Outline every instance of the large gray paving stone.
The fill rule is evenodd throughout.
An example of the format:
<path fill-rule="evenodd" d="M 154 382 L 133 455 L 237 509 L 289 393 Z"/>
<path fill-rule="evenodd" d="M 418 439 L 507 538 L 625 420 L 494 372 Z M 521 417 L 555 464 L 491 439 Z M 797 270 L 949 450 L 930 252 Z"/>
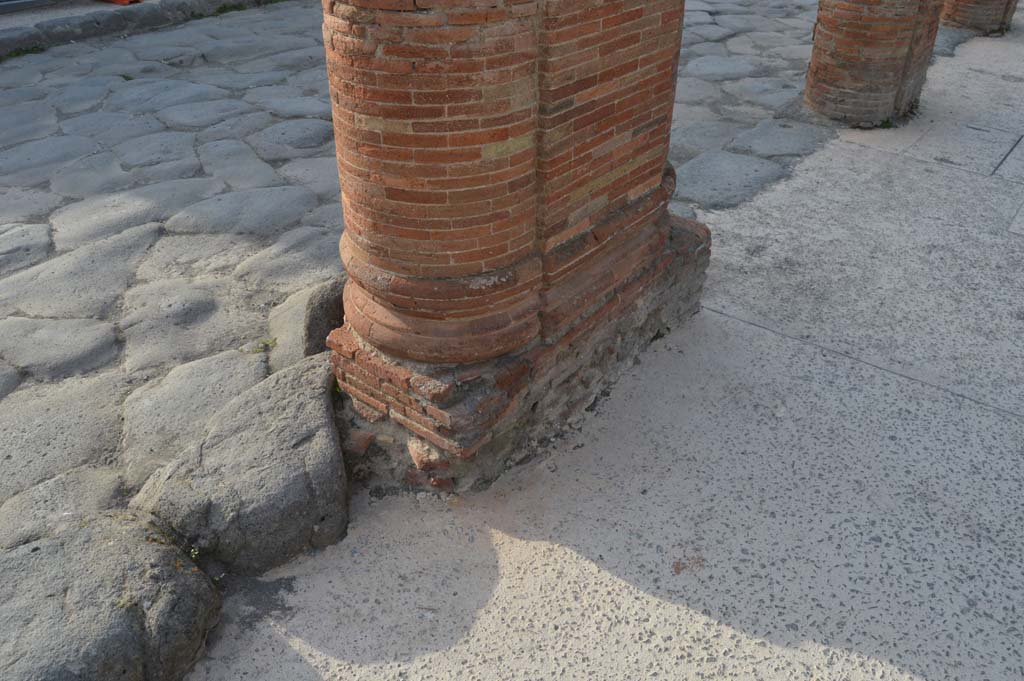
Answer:
<path fill-rule="evenodd" d="M 67 522 L 68 516 L 112 509 L 126 505 L 126 493 L 122 470 L 99 466 L 81 466 L 55 476 L 23 491 L 0 503 L 0 547 L 12 547 L 38 540 L 46 535 L 49 530 Z"/>
<path fill-rule="evenodd" d="M 163 279 L 188 278 L 212 274 L 230 274 L 240 262 L 253 255 L 264 247 L 261 240 L 254 235 L 232 234 L 202 235 L 187 234 L 183 235 L 165 235 L 150 249 L 136 271 L 137 280 L 147 282 Z"/>
<path fill-rule="evenodd" d="M 343 271 L 337 250 L 340 234 L 331 230 L 304 226 L 285 233 L 272 245 L 241 262 L 234 271 L 235 276 L 253 287 L 290 293 L 337 276 Z"/>
<path fill-rule="evenodd" d="M 797 122 L 778 119 L 764 120 L 753 128 L 737 136 L 728 147 L 728 150 L 765 157 L 806 155 L 812 152 L 832 136 L 832 131 L 824 127 Z"/>
<path fill-rule="evenodd" d="M 325 145 L 333 140 L 333 127 L 329 122 L 317 119 L 294 119 L 280 122 L 247 137 L 246 140 L 262 158 L 270 161 L 312 156 L 316 155 Z"/>
<path fill-rule="evenodd" d="M 11 188 L 0 187 L 0 224 L 6 224 L 24 222 L 36 218 L 45 218 L 58 206 L 63 202 L 60 196 L 39 189 Z"/>
<path fill-rule="evenodd" d="M 145 185 L 166 182 L 174 180 L 193 179 L 200 173 L 201 164 L 194 154 L 188 158 L 163 162 L 152 165 L 135 167 L 131 172 L 134 179 L 137 183 Z"/>
<path fill-rule="evenodd" d="M 222 180 L 233 189 L 248 189 L 278 185 L 284 182 L 272 166 L 261 160 L 248 145 L 239 140 L 226 139 L 209 142 L 198 148 L 199 158 L 206 173 Z"/>
<path fill-rule="evenodd" d="M 300 361 L 304 358 L 324 351 L 328 334 L 333 330 L 341 326 L 344 317 L 342 299 L 346 276 L 342 276 L 292 294 L 282 303 L 274 308 L 269 315 L 269 334 L 274 344 L 269 357 L 271 369 L 277 371 Z"/>
<path fill-rule="evenodd" d="M 261 111 L 230 118 L 197 132 L 197 140 L 201 143 L 225 139 L 243 139 L 272 125 L 275 120 L 272 115 L 266 112 Z"/>
<path fill-rule="evenodd" d="M 331 118 L 330 102 L 328 96 L 309 96 L 305 88 L 295 85 L 276 85 L 249 90 L 245 95 L 245 100 L 252 103 L 269 112 L 283 118 L 296 117 L 317 117 L 327 120 Z M 323 82 L 327 82 L 325 73 Z M 319 72 L 319 68 L 312 71 Z"/>
<path fill-rule="evenodd" d="M 763 63 L 754 57 L 746 56 L 736 56 L 722 57 L 710 55 L 696 58 L 686 64 L 685 71 L 687 75 L 709 81 L 720 81 L 731 80 L 758 75 L 765 70 Z"/>
<path fill-rule="evenodd" d="M 167 125 L 178 128 L 204 128 L 220 122 L 226 119 L 236 117 L 254 111 L 254 107 L 245 102 L 233 99 L 221 99 L 205 102 L 183 104 L 166 108 L 156 113 L 157 117 Z"/>
<path fill-rule="evenodd" d="M 333 380 L 326 353 L 321 354 L 273 375 L 230 401 L 210 420 L 201 446 L 197 446 L 153 475 L 130 505 L 151 512 L 199 549 L 200 561 L 210 557 L 239 573 L 257 573 L 286 561 L 306 549 L 326 546 L 344 537 L 348 518 L 345 468 L 336 427 L 332 399 Z"/>
<path fill-rule="evenodd" d="M 706 24 L 704 25 L 686 26 L 684 30 L 683 39 L 684 46 L 692 42 L 711 41 L 719 41 L 737 34 L 736 30 L 712 24 Z"/>
<path fill-rule="evenodd" d="M 779 110 L 790 104 L 801 92 L 799 85 L 786 79 L 780 78 L 764 77 L 766 78 L 747 78 L 723 84 L 723 90 L 744 101 L 774 110 Z"/>
<path fill-rule="evenodd" d="M 279 35 L 262 36 L 260 40 L 254 41 L 248 36 L 241 35 L 233 39 L 221 39 L 212 43 L 204 49 L 204 55 L 209 63 L 216 64 L 242 63 L 247 64 L 257 63 L 255 68 L 246 69 L 250 73 L 262 73 L 278 70 L 291 71 L 290 58 L 285 59 L 281 66 L 271 65 L 273 61 L 267 55 L 298 50 L 308 50 L 311 43 L 310 39 L 293 36 Z M 248 87 L 244 84 L 235 87 Z M 232 87 L 229 83 L 223 87 Z"/>
<path fill-rule="evenodd" d="M 107 194 L 131 186 L 134 182 L 133 175 L 124 170 L 116 155 L 111 152 L 102 152 L 75 160 L 55 171 L 51 178 L 50 187 L 52 191 L 66 197 L 82 198 L 99 194 Z"/>
<path fill-rule="evenodd" d="M 115 146 L 113 150 L 120 158 L 124 164 L 130 167 L 139 166 L 149 166 L 168 162 L 195 159 L 195 134 L 188 132 L 166 131 L 143 136 L 125 142 Z"/>
<path fill-rule="evenodd" d="M 234 67 L 239 71 L 244 73 L 263 72 L 277 70 L 284 70 L 297 71 L 323 65 L 326 60 L 326 56 L 323 46 L 315 45 L 301 49 L 286 51 L 260 58 L 245 61 Z"/>
<path fill-rule="evenodd" d="M 331 231 L 332 234 L 337 234 L 339 239 L 344 223 L 343 208 L 340 202 L 329 202 L 311 211 L 303 218 L 302 222 L 304 226 L 312 226 L 324 228 Z"/>
<path fill-rule="evenodd" d="M 329 101 L 329 83 L 326 65 L 312 68 L 306 69 L 288 77 L 286 83 L 289 85 L 298 87 L 304 90 L 303 94 L 308 96 L 317 95 L 325 96 Z"/>
<path fill-rule="evenodd" d="M 116 360 L 119 351 L 114 326 L 110 323 L 89 319 L 45 319 L 12 317 L 0 320 L 0 356 L 9 363 L 39 379 L 52 380 L 88 372 L 105 366 Z"/>
<path fill-rule="evenodd" d="M 4 677 L 15 681 L 108 681 L 177 681 L 191 668 L 203 649 L 207 631 L 215 624 L 221 607 L 218 591 L 203 572 L 143 513 L 113 512 L 73 516 L 36 540 L 0 551 L 0 598 L 5 605 L 0 611 L 0 659 L 4 660 Z"/>
<path fill-rule="evenodd" d="M 19 271 L 2 280 L 0 288 L 0 315 L 19 313 L 27 316 L 77 318 L 103 318 L 111 312 L 125 290 L 137 265 L 146 251 L 159 236 L 159 225 L 148 224 L 127 230 L 120 234 L 85 246 Z"/>
<path fill-rule="evenodd" d="M 61 113 L 65 115 L 80 113 L 91 109 L 99 105 L 111 90 L 108 86 L 99 84 L 78 84 L 63 87 L 54 92 L 47 98 L 47 102 L 53 106 Z"/>
<path fill-rule="evenodd" d="M 265 378 L 267 374 L 267 359 L 264 353 L 247 353 L 231 350 L 175 367 L 161 380 L 148 383 L 131 394 L 124 403 L 124 446 L 122 454 L 126 479 L 131 488 L 138 489 L 156 469 L 174 459 L 187 448 L 198 443 L 204 432 L 207 419 L 231 400 Z"/>
<path fill-rule="evenodd" d="M 719 14 L 714 17 L 715 23 L 725 28 L 731 29 L 738 32 L 754 32 L 769 31 L 777 27 L 784 28 L 784 26 L 780 26 L 774 20 L 758 14 L 747 13 L 745 14 Z"/>
<path fill-rule="evenodd" d="M 6 147 L 51 135 L 57 131 L 57 119 L 55 111 L 49 104 L 42 102 L 30 102 L 0 107 L 0 128 L 3 132 L 0 142 L 0 147 Z"/>
<path fill-rule="evenodd" d="M 124 375 L 115 371 L 92 377 L 76 377 L 54 384 L 24 386 L 4 398 L 0 410 L 0 500 L 4 500 L 42 481 L 83 464 L 101 462 L 112 458 L 117 452 L 121 433 L 120 404 L 128 389 Z"/>
<path fill-rule="evenodd" d="M 218 180 L 210 178 L 196 178 L 169 181 L 127 190 L 111 194 L 90 197 L 64 207 L 53 214 L 50 221 L 54 229 L 54 242 L 59 250 L 74 248 L 111 234 L 116 234 L 131 226 L 149 222 L 165 220 L 183 207 L 217 194 L 224 189 L 224 184 Z"/>
<path fill-rule="evenodd" d="M 673 160 L 680 161 L 685 161 L 709 150 L 718 150 L 723 148 L 734 138 L 749 127 L 740 123 L 722 120 L 698 121 L 673 128 L 670 141 L 670 155 Z"/>
<path fill-rule="evenodd" d="M 175 105 L 221 99 L 229 96 L 228 91 L 214 86 L 191 83 L 179 80 L 145 79 L 140 78 L 131 82 L 108 98 L 105 104 L 106 110 L 133 113 L 153 113 Z"/>
<path fill-rule="evenodd" d="M 133 138 L 160 131 L 165 127 L 156 118 L 148 114 L 135 115 L 121 112 L 93 112 L 62 121 L 60 127 L 66 134 L 87 137 L 108 146 Z"/>
<path fill-rule="evenodd" d="M 0 278 L 22 268 L 38 263 L 47 257 L 50 247 L 50 227 L 46 224 L 33 224 L 16 223 L 12 224 L 0 224 Z"/>
<path fill-rule="evenodd" d="M 777 163 L 764 159 L 722 151 L 709 151 L 684 164 L 678 168 L 677 198 L 694 202 L 703 208 L 719 208 L 737 205 L 753 196 L 770 183 L 782 178 L 785 174 L 785 169 Z"/>
<path fill-rule="evenodd" d="M 267 316 L 238 295 L 223 279 L 207 277 L 194 280 L 159 280 L 132 287 L 125 295 L 123 316 L 120 323 L 126 342 L 124 366 L 129 373 L 160 367 L 180 364 L 232 348 L 240 347 L 247 341 L 263 337 Z"/>
<path fill-rule="evenodd" d="M 53 171 L 58 167 L 76 159 L 100 151 L 97 142 L 85 137 L 69 135 L 55 136 L 24 143 L 0 152 L 0 185 L 17 186 L 31 186 L 48 180 Z"/>
<path fill-rule="evenodd" d="M 206 69 L 192 69 L 188 74 L 188 79 L 192 81 L 229 89 L 241 89 L 245 90 L 281 83 L 290 75 L 290 71 L 281 70 L 258 73 L 240 73 L 231 69 L 210 67 Z"/>
<path fill-rule="evenodd" d="M 42 74 L 40 70 L 36 68 L 32 68 L 27 66 L 20 68 L 6 68 L 0 71 L 0 88 L 10 88 L 27 85 L 37 82 L 42 79 Z"/>
<path fill-rule="evenodd" d="M 297 223 L 304 214 L 317 205 L 316 196 L 308 189 L 301 187 L 272 187 L 230 192 L 198 202 L 174 214 L 166 223 L 166 229 L 172 233 L 218 233 L 231 232 L 270 235 L 278 234 Z"/>
<path fill-rule="evenodd" d="M 278 169 L 280 174 L 289 179 L 292 183 L 309 188 L 324 199 L 338 201 L 341 195 L 337 160 L 335 156 L 298 159 L 286 163 Z"/>
<path fill-rule="evenodd" d="M 5 101 L 8 106 L 41 100 L 49 94 L 46 88 L 35 86 L 28 86 L 5 90 L 4 95 Z"/>
<path fill-rule="evenodd" d="M 721 88 L 719 85 L 691 77 L 682 77 L 678 79 L 675 99 L 677 102 L 698 103 L 715 101 L 721 97 Z"/>

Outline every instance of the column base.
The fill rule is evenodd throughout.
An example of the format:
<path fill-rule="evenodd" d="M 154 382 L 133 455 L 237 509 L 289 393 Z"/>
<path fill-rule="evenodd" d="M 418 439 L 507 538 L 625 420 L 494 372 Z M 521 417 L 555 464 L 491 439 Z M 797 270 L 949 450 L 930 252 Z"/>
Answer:
<path fill-rule="evenodd" d="M 340 390 L 346 393 L 343 411 L 350 430 L 345 454 L 353 476 L 374 487 L 461 491 L 486 485 L 507 468 L 530 457 L 529 443 L 551 437 L 580 414 L 655 337 L 697 312 L 710 253 L 710 234 L 704 225 L 665 214 L 667 238 L 659 258 L 580 309 L 592 309 L 555 342 L 541 342 L 521 353 L 471 365 L 441 366 L 392 358 L 367 344 L 347 325 L 335 330 L 327 340 Z"/>

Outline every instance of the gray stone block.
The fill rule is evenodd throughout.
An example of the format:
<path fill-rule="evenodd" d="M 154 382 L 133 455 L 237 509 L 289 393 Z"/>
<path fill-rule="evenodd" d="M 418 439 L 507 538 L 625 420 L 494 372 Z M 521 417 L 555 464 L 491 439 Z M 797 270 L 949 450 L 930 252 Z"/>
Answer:
<path fill-rule="evenodd" d="M 109 314 L 125 290 L 136 266 L 149 246 L 158 238 L 159 226 L 154 223 L 127 230 L 121 234 L 81 247 L 73 251 L 19 271 L 4 279 L 0 291 L 0 315 L 20 314 L 42 317 L 102 318 Z"/>
<path fill-rule="evenodd" d="M 117 451 L 121 432 L 119 405 L 128 388 L 122 373 L 114 371 L 93 377 L 70 378 L 58 384 L 31 385 L 25 386 L 4 398 L 0 410 L 0 441 L 4 444 L 0 454 L 0 502 L 42 481 L 81 465 L 109 460 Z"/>
<path fill-rule="evenodd" d="M 317 199 L 311 191 L 302 187 L 272 187 L 266 188 L 229 192 L 194 204 L 174 214 L 166 223 L 167 231 L 174 233 L 219 233 L 230 232 L 272 235 L 280 233 L 296 223 L 309 210 L 317 205 Z"/>
<path fill-rule="evenodd" d="M 333 378 L 325 352 L 273 375 L 230 401 L 210 420 L 203 443 L 153 475 L 131 503 L 131 507 L 151 512 L 199 550 L 200 561 L 212 559 L 239 573 L 258 573 L 285 562 L 306 549 L 326 546 L 343 538 L 348 523 L 346 477 L 332 403 Z"/>
<path fill-rule="evenodd" d="M 173 459 L 201 439 L 208 418 L 232 399 L 265 378 L 267 374 L 267 361 L 264 353 L 247 353 L 231 350 L 175 367 L 161 380 L 148 383 L 131 394 L 124 403 L 124 445 L 122 460 L 126 468 L 125 477 L 130 488 L 138 489 L 155 470 Z"/>
<path fill-rule="evenodd" d="M 341 326 L 344 317 L 342 297 L 346 277 L 342 276 L 295 293 L 271 311 L 269 319 L 269 333 L 275 344 L 270 353 L 270 366 L 274 372 L 301 361 L 305 357 L 323 352 L 326 346 L 326 338 L 332 330 Z"/>
<path fill-rule="evenodd" d="M 778 119 L 769 119 L 761 122 L 752 129 L 737 136 L 727 148 L 730 151 L 752 154 L 764 157 L 805 155 L 811 153 L 833 135 L 832 131 L 827 128 L 803 123 Z"/>
<path fill-rule="evenodd" d="M 199 157 L 206 173 L 222 180 L 234 189 L 245 189 L 279 185 L 284 182 L 273 167 L 258 158 L 251 148 L 241 140 L 225 139 L 207 143 L 201 146 L 198 151 Z"/>
<path fill-rule="evenodd" d="M 274 244 L 241 262 L 234 271 L 235 276 L 252 286 L 290 293 L 337 276 L 343 270 L 337 252 L 339 233 L 333 231 L 310 227 L 301 227 L 283 234 Z"/>
<path fill-rule="evenodd" d="M 52 380 L 88 372 L 104 366 L 116 360 L 118 349 L 114 326 L 108 323 L 90 319 L 36 319 L 17 317 L 10 317 L 0 320 L 0 355 L 8 362 L 39 379 Z"/>
<path fill-rule="evenodd" d="M 36 264 L 47 257 L 50 246 L 49 226 L 45 224 L 15 224 L 0 225 L 0 276 L 4 276 L 22 268 Z"/>
<path fill-rule="evenodd" d="M 768 184 L 785 176 L 785 169 L 777 163 L 755 157 L 720 151 L 709 151 L 678 167 L 678 180 L 676 198 L 695 202 L 703 208 L 722 208 L 736 205 L 753 196 Z"/>
<path fill-rule="evenodd" d="M 164 366 L 181 364 L 225 350 L 240 347 L 244 342 L 265 336 L 265 313 L 235 297 L 227 282 L 219 278 L 206 277 L 193 280 L 185 279 L 161 280 L 135 286 L 125 293 L 121 325 L 126 341 L 124 367 L 129 373 Z"/>
<path fill-rule="evenodd" d="M 190 205 L 216 194 L 224 189 L 224 184 L 218 180 L 210 178 L 194 178 L 168 181 L 111 194 L 90 197 L 64 207 L 53 214 L 50 221 L 54 229 L 54 242 L 59 250 L 74 248 L 111 234 L 117 234 L 129 227 L 147 222 L 165 220 L 183 207 Z"/>
<path fill-rule="evenodd" d="M 181 678 L 191 667 L 203 649 L 206 633 L 216 622 L 220 605 L 219 593 L 204 573 L 194 568 L 188 557 L 144 515 L 125 512 L 74 516 L 36 540 L 0 551 L 0 571 L 5 576 L 0 585 L 0 659 L 5 660 L 4 678 L 24 680 L 117 679 L 124 681 L 173 681 Z"/>

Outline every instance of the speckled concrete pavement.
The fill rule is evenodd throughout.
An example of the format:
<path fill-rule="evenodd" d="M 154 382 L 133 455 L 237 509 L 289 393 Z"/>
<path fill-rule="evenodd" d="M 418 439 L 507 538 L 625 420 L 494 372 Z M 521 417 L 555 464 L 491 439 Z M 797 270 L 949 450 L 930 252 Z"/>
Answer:
<path fill-rule="evenodd" d="M 413 496 L 356 499 L 347 540 L 248 583 L 230 584 L 224 619 L 191 681 L 354 679 L 863 679 L 1008 681 L 1024 678 L 1024 349 L 1024 209 L 1024 24 L 1006 38 L 975 39 L 932 67 L 919 118 L 899 129 L 844 133 L 798 165 L 793 176 L 736 209 L 702 214 L 717 238 L 704 312 L 657 343 L 572 434 L 480 494 L 448 500 Z"/>

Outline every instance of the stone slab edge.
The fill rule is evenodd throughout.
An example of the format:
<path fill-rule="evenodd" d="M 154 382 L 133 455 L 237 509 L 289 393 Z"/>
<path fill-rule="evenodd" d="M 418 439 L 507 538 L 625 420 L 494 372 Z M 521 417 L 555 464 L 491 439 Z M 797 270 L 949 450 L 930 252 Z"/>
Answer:
<path fill-rule="evenodd" d="M 45 20 L 31 26 L 23 26 L 0 30 L 0 60 L 88 38 L 107 36 L 120 36 L 144 32 L 214 15 L 222 8 L 232 11 L 270 4 L 281 0 L 146 0 L 140 3 L 124 6 L 114 6 L 85 14 Z"/>

